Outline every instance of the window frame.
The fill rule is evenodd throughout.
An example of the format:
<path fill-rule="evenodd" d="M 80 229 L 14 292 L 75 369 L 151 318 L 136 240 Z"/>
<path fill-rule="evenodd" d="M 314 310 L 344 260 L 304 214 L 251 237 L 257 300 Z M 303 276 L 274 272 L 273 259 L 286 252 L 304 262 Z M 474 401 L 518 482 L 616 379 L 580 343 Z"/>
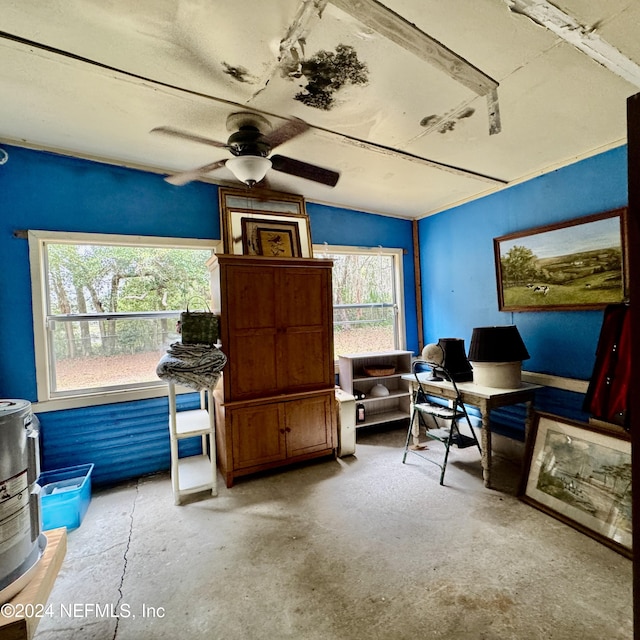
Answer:
<path fill-rule="evenodd" d="M 356 255 L 381 255 L 391 257 L 393 261 L 394 279 L 394 298 L 396 323 L 394 339 L 396 343 L 395 349 L 406 350 L 406 321 L 404 291 L 404 276 L 403 265 L 404 249 L 396 248 L 377 246 L 371 247 L 324 244 L 313 244 L 314 257 L 319 258 L 327 257 L 331 254 Z"/>
<path fill-rule="evenodd" d="M 48 312 L 48 276 L 45 249 L 45 244 L 76 244 L 145 247 L 158 247 L 184 249 L 210 249 L 213 255 L 221 249 L 221 240 L 109 234 L 76 232 L 63 232 L 36 230 L 28 230 L 28 237 L 32 292 L 33 327 L 37 400 L 33 407 L 41 411 L 55 410 L 90 406 L 160 397 L 167 394 L 166 383 L 159 379 L 156 384 L 147 382 L 122 388 L 93 389 L 86 391 L 65 392 L 59 395 L 52 392 L 50 385 L 52 364 L 50 358 L 49 332 L 47 328 Z M 194 392 L 185 387 L 180 392 Z"/>

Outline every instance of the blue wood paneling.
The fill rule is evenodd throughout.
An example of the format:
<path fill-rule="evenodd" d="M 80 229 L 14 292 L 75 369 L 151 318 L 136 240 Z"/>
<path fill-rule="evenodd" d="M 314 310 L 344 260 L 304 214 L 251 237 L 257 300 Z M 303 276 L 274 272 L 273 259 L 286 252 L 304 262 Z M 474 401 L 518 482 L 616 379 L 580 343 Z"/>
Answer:
<path fill-rule="evenodd" d="M 127 479 L 170 469 L 170 454 L 168 420 L 168 401 L 165 397 L 148 400 L 126 403 L 121 403 L 61 411 L 39 413 L 43 471 L 64 468 L 80 464 L 95 463 L 91 481 L 97 485 L 108 485 Z M 177 396 L 178 411 L 199 408 L 199 393 Z M 181 441 L 180 456 L 200 452 L 200 438 Z"/>
<path fill-rule="evenodd" d="M 582 411 L 582 405 L 584 398 L 584 394 L 548 387 L 544 387 L 537 391 L 534 406 L 535 411 L 540 411 L 583 422 L 587 422 L 590 417 Z M 526 415 L 526 405 L 513 405 L 494 410 L 491 414 L 491 427 L 493 431 L 520 441 L 524 441 L 525 437 L 524 427 Z"/>

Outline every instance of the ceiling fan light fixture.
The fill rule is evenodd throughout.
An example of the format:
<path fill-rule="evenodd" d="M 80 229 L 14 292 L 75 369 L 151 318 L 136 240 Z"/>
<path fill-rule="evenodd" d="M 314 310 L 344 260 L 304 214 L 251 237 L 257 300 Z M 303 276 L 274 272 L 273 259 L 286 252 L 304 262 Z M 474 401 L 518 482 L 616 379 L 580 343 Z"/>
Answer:
<path fill-rule="evenodd" d="M 259 156 L 247 155 L 233 157 L 226 161 L 226 166 L 235 176 L 240 181 L 250 186 L 254 185 L 262 180 L 272 165 L 271 161 L 267 158 Z"/>

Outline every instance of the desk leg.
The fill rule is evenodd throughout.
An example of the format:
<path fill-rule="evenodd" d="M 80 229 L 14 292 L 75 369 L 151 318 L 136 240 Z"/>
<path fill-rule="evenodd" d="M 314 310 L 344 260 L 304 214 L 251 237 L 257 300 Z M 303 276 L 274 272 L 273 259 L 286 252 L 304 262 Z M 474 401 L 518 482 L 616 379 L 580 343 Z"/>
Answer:
<path fill-rule="evenodd" d="M 525 443 L 527 442 L 529 435 L 533 418 L 533 401 L 528 401 L 524 404 L 526 405 L 525 426 Z"/>
<path fill-rule="evenodd" d="M 491 488 L 491 456 L 492 452 L 491 445 L 491 437 L 489 411 L 486 407 L 481 407 L 482 424 L 481 439 L 481 446 L 482 450 L 481 461 L 484 483 L 485 487 Z"/>
<path fill-rule="evenodd" d="M 414 415 L 413 407 L 414 401 L 414 394 L 415 390 L 412 381 L 409 388 L 411 394 L 410 411 L 410 415 L 413 420 L 411 425 L 411 429 L 412 437 L 413 444 L 411 448 L 415 450 L 418 449 L 425 448 L 419 446 L 419 430 L 420 418 L 417 414 L 417 411 Z"/>
<path fill-rule="evenodd" d="M 413 444 L 412 449 L 416 450 L 426 448 L 420 446 L 419 433 L 420 420 L 420 416 L 412 410 L 410 415 L 414 418 L 411 427 L 412 436 Z"/>

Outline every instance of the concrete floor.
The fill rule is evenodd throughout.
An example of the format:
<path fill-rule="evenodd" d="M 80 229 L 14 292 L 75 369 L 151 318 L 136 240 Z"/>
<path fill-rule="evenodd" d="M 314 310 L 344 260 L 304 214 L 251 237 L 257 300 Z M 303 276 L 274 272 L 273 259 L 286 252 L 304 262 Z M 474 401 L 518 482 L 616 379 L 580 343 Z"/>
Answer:
<path fill-rule="evenodd" d="M 500 639 L 609 640 L 632 638 L 632 562 L 585 535 L 522 502 L 514 496 L 520 468 L 511 460 L 495 457 L 496 491 L 483 488 L 477 451 L 452 449 L 444 488 L 438 485 L 438 468 L 412 455 L 401 465 L 404 428 L 382 432 L 359 432 L 356 456 L 321 462 L 240 481 L 230 490 L 219 481 L 219 496 L 174 507 L 169 478 L 164 473 L 94 494 L 83 524 L 68 536 L 68 552 L 49 601 L 52 614 L 41 619 L 36 640 L 131 640 L 192 638 L 252 640 Z"/>

